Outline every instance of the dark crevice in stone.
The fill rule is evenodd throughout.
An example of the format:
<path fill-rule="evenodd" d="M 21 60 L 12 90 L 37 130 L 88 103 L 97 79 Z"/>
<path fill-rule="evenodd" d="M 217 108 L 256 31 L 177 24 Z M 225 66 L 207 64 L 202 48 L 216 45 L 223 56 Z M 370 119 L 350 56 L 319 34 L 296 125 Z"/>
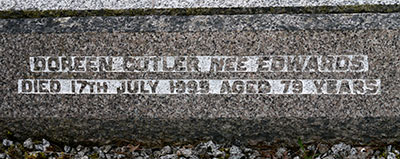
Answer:
<path fill-rule="evenodd" d="M 0 11 L 0 19 L 19 18 L 32 18 L 55 17 L 75 17 L 98 16 L 133 16 L 156 15 L 177 15 L 181 16 L 202 15 L 229 15 L 252 14 L 325 14 L 348 13 L 391 13 L 400 12 L 400 5 L 353 5 L 351 6 L 324 6 L 302 7 L 271 7 L 249 8 L 184 8 L 162 9 L 138 9 L 116 10 L 106 10 L 108 9 L 100 10 L 47 10 L 43 11 L 37 10 L 16 10 Z"/>

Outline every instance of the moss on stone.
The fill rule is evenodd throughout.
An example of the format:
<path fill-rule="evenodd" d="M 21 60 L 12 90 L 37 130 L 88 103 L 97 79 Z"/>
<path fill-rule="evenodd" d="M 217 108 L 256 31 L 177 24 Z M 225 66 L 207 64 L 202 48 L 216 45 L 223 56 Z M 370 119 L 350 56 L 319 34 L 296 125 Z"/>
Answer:
<path fill-rule="evenodd" d="M 22 151 L 18 149 L 16 145 L 10 145 L 12 146 L 8 147 L 8 149 L 6 153 L 8 155 L 12 158 L 21 158 L 25 157 L 22 155 L 24 155 Z"/>
<path fill-rule="evenodd" d="M 39 152 L 34 154 L 30 154 L 30 156 L 26 151 L 25 154 L 24 158 L 27 159 L 45 159 L 49 158 L 47 157 L 46 156 L 43 152 Z"/>
<path fill-rule="evenodd" d="M 99 154 L 98 153 L 94 153 L 88 156 L 90 159 L 98 159 L 99 158 Z"/>
<path fill-rule="evenodd" d="M 0 19 L 19 18 L 32 18 L 55 17 L 75 17 L 98 16 L 132 16 L 155 15 L 178 15 L 182 16 L 197 15 L 225 15 L 248 14 L 318 14 L 347 13 L 387 13 L 400 12 L 400 5 L 355 5 L 353 6 L 328 6 L 306 7 L 275 7 L 253 8 L 184 8 L 180 9 L 176 8 L 168 9 L 138 9 L 116 10 L 106 10 L 108 9 L 100 10 L 48 10 L 44 11 L 34 10 L 16 10 L 0 11 Z"/>

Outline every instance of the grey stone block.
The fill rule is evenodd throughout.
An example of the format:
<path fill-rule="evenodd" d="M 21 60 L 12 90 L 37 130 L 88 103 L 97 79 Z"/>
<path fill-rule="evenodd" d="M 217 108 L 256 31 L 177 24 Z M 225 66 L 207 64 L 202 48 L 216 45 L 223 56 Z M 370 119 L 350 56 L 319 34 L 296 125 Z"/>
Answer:
<path fill-rule="evenodd" d="M 399 79 L 400 63 L 400 22 L 399 13 L 388 14 L 287 15 L 196 16 L 181 17 L 167 16 L 121 17 L 90 17 L 82 18 L 6 19 L 0 20 L 0 48 L 1 62 L 0 66 L 1 86 L 0 125 L 1 135 L 5 137 L 7 129 L 22 140 L 32 136 L 45 137 L 51 141 L 74 142 L 88 141 L 104 143 L 114 139 L 133 140 L 146 143 L 158 144 L 164 142 L 192 142 L 204 139 L 211 139 L 221 142 L 241 141 L 246 144 L 261 142 L 284 142 L 295 144 L 298 138 L 303 138 L 304 142 L 317 141 L 380 142 L 390 142 L 399 138 L 399 115 L 400 83 Z M 201 63 L 201 57 L 216 58 L 223 56 L 265 58 L 284 57 L 353 58 L 353 60 L 341 60 L 335 64 L 336 69 L 322 71 L 318 69 L 290 71 L 289 69 L 262 71 L 229 71 L 211 72 L 206 69 L 202 71 L 170 71 L 166 70 L 134 72 L 109 70 L 99 71 L 68 72 L 59 68 L 54 71 L 44 70 L 35 71 L 31 60 L 42 56 L 59 58 L 64 57 L 83 57 L 86 61 L 93 57 L 119 57 L 126 58 L 135 56 L 176 57 L 196 57 Z M 224 93 L 219 93 L 215 83 L 210 83 L 209 91 L 192 94 L 188 91 L 170 93 L 161 91 L 150 94 L 134 94 L 115 92 L 98 92 L 87 87 L 83 92 L 68 90 L 72 86 L 57 90 L 58 85 L 44 82 L 40 83 L 44 87 L 39 89 L 38 84 L 43 79 L 62 80 L 72 83 L 71 80 L 136 80 L 140 79 L 157 81 L 179 79 L 218 80 L 281 80 L 290 79 L 286 94 L 282 83 L 271 83 L 271 93 L 252 93 L 248 90 Z M 336 92 L 329 92 L 324 87 L 320 93 L 315 83 L 329 80 L 348 84 L 331 86 Z M 28 92 L 23 79 L 30 79 L 32 87 Z M 367 58 L 365 63 L 357 63 L 356 57 Z M 337 70 L 343 66 L 352 66 L 348 69 Z M 298 80 L 311 80 L 310 85 L 303 85 L 307 82 Z M 293 63 L 283 62 L 289 67 L 294 67 Z M 112 90 L 114 86 L 98 88 Z M 363 65 L 359 71 L 352 68 Z M 246 88 L 239 83 L 237 89 Z M 307 65 L 300 61 L 299 66 Z M 155 89 L 168 89 L 160 86 Z"/>
<path fill-rule="evenodd" d="M 299 7 L 322 6 L 337 6 L 360 5 L 398 5 L 400 2 L 396 0 L 319 0 L 234 0 L 236 1 L 228 0 L 195 0 L 197 1 L 189 0 L 0 0 L 0 10 L 89 10 L 112 9 L 140 9 L 157 8 L 155 9 L 164 8 L 227 8 L 242 7 L 246 8 L 265 7 Z"/>

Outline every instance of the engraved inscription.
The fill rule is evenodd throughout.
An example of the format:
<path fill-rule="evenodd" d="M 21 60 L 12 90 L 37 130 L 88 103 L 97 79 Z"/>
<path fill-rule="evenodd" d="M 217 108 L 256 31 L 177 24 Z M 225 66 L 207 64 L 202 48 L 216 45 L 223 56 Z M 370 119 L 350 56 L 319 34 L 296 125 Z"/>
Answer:
<path fill-rule="evenodd" d="M 208 72 L 212 73 L 225 72 L 240 72 L 244 73 L 249 72 L 311 72 L 332 73 L 355 72 L 368 72 L 368 56 L 364 55 L 274 55 L 272 56 L 164 56 L 160 57 L 156 56 L 37 56 L 29 58 L 29 67 L 32 72 L 63 73 L 109 72 L 133 73 L 156 72 Z M 324 94 L 353 95 L 372 95 L 379 94 L 381 90 L 381 83 L 380 79 L 165 79 L 159 80 L 141 79 L 25 79 L 20 79 L 18 82 L 18 93 L 25 94 L 315 94 L 320 95 Z"/>
<path fill-rule="evenodd" d="M 44 56 L 30 57 L 30 70 L 33 72 L 364 72 L 368 71 L 368 57 L 364 55 L 307 55 L 301 56 L 286 55 L 282 56 L 166 56 L 162 57 L 150 56 L 129 56 L 125 57 L 119 56 L 59 56 L 55 57 L 49 56 Z"/>
<path fill-rule="evenodd" d="M 378 79 L 279 79 L 275 80 L 267 79 L 222 80 L 209 80 L 187 79 L 155 80 L 138 79 L 130 80 L 100 80 L 78 79 L 22 79 L 18 81 L 18 93 L 29 94 L 355 94 L 375 95 L 380 93 L 380 87 L 381 81 Z"/>

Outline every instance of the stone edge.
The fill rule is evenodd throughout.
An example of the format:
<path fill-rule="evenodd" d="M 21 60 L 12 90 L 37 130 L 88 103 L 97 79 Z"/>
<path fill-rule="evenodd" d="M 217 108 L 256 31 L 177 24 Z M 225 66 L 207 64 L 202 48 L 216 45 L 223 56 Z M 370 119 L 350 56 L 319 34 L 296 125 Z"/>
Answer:
<path fill-rule="evenodd" d="M 72 10 L 89 10 L 112 9 L 128 9 L 169 8 L 221 8 L 244 7 L 295 7 L 318 6 L 337 6 L 360 5 L 396 5 L 400 4 L 400 1 L 394 0 L 351 0 L 353 1 L 345 0 L 315 0 L 311 1 L 307 0 L 269 0 L 265 1 L 257 0 L 248 0 L 246 1 L 242 0 L 238 1 L 224 0 L 215 0 L 211 1 L 205 0 L 201 0 L 194 2 L 190 0 L 138 0 L 133 2 L 129 0 L 58 0 L 0 0 L 0 10 Z"/>
<path fill-rule="evenodd" d="M 295 15 L 291 14 L 267 14 L 245 15 L 218 15 L 184 16 L 131 16 L 109 17 L 74 17 L 52 18 L 16 19 L 0 19 L 0 33 L 71 33 L 94 32 L 190 32 L 213 31 L 247 31 L 270 30 L 348 30 L 371 29 L 400 29 L 400 13 L 392 13 L 388 14 L 380 13 L 356 13 L 354 14 L 299 14 Z"/>

